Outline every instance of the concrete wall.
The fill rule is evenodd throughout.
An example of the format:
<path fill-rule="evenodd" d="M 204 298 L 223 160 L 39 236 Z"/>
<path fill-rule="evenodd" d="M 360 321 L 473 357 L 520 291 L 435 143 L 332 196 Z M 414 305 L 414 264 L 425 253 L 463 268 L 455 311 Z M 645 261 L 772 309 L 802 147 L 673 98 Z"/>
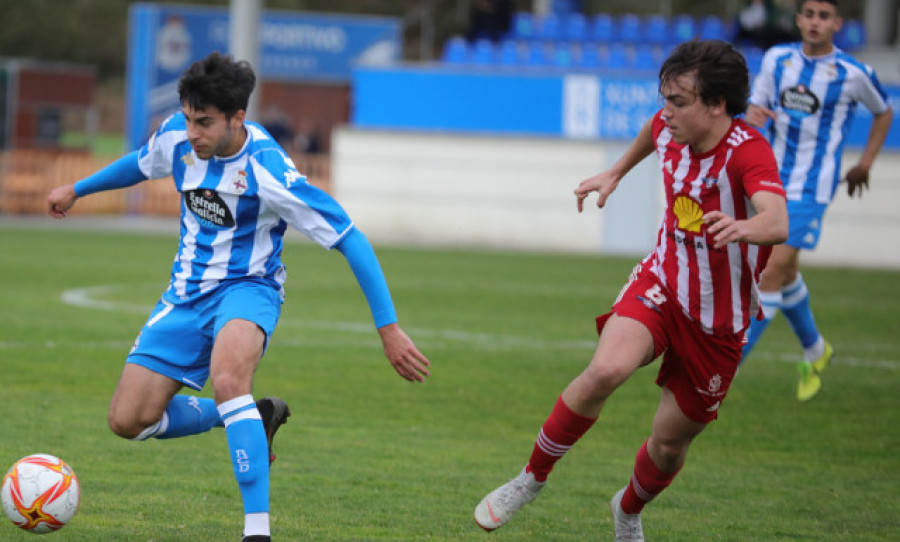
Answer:
<path fill-rule="evenodd" d="M 660 174 L 655 159 L 647 159 L 626 177 L 603 210 L 598 210 L 590 198 L 584 213 L 577 214 L 573 190 L 581 180 L 609 166 L 624 150 L 628 142 L 606 142 L 397 132 L 340 128 L 333 134 L 332 191 L 373 243 L 387 244 L 478 247 L 523 250 L 644 255 L 654 246 L 662 205 Z M 870 183 L 872 190 L 862 199 L 850 200 L 842 193 L 829 211 L 819 249 L 804 256 L 804 262 L 875 267 L 900 268 L 900 154 L 883 154 L 878 160 Z M 856 160 L 856 154 L 845 155 L 845 169 Z"/>

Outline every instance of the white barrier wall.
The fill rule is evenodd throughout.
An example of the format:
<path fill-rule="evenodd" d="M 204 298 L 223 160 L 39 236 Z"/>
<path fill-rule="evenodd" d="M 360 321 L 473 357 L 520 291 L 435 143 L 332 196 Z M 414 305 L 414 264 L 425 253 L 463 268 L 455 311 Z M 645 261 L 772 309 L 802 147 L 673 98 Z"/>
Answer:
<path fill-rule="evenodd" d="M 622 154 L 628 142 L 605 142 L 531 138 L 515 138 L 348 129 L 338 128 L 333 135 L 332 190 L 370 240 L 377 244 L 478 247 L 523 250 L 645 255 L 654 245 L 662 204 L 662 189 L 656 159 L 648 158 L 625 178 L 602 211 L 594 207 L 595 198 L 588 200 L 584 214 L 577 214 L 573 190 L 581 180 L 609 166 Z M 900 154 L 884 154 L 878 158 L 870 183 L 872 190 L 862 199 L 850 200 L 842 193 L 829 211 L 819 249 L 804 256 L 804 262 L 900 268 Z M 845 169 L 856 160 L 856 154 L 845 155 Z"/>

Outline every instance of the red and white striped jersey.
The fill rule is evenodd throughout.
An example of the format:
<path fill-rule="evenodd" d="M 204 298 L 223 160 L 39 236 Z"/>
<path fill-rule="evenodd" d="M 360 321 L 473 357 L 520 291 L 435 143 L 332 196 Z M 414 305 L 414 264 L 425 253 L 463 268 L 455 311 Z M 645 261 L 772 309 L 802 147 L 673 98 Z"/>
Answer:
<path fill-rule="evenodd" d="M 653 118 L 652 133 L 663 174 L 666 199 L 666 206 L 655 250 L 642 262 L 653 272 L 686 314 L 708 332 L 718 334 L 735 334 L 747 329 L 751 315 L 756 316 L 759 310 L 756 284 L 772 248 L 744 243 L 731 243 L 719 249 L 713 248 L 713 241 L 702 218 L 706 212 L 718 210 L 739 220 L 749 218 L 757 214 L 749 198 L 756 192 L 762 190 L 784 195 L 773 153 L 766 139 L 740 119 L 735 119 L 729 131 L 714 149 L 697 155 L 688 146 L 674 142 L 659 111 Z"/>

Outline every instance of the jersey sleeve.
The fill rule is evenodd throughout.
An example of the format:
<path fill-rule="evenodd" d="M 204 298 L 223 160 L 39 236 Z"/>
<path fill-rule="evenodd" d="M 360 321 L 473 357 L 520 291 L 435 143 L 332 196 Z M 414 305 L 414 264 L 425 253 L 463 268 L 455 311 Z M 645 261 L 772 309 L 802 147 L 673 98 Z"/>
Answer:
<path fill-rule="evenodd" d="M 150 138 L 147 143 L 138 150 L 138 163 L 141 170 L 147 179 L 153 179 L 166 177 L 172 174 L 174 150 L 176 144 L 186 138 L 186 126 L 183 114 L 179 112 L 171 116 L 161 123 L 157 130 Z"/>
<path fill-rule="evenodd" d="M 785 197 L 785 191 L 779 177 L 777 165 L 774 155 L 768 143 L 760 137 L 754 137 L 737 147 L 729 163 L 728 173 L 731 178 L 739 179 L 748 197 L 759 191 L 768 191 Z"/>
<path fill-rule="evenodd" d="M 759 72 L 753 81 L 749 104 L 767 108 L 771 108 L 777 91 L 774 76 L 777 53 L 775 49 L 770 49 L 764 55 Z"/>
<path fill-rule="evenodd" d="M 80 197 L 102 191 L 130 187 L 146 179 L 138 165 L 137 152 L 131 152 L 91 175 L 75 183 L 74 188 L 76 195 Z"/>
<path fill-rule="evenodd" d="M 328 193 L 308 183 L 305 177 L 297 171 L 292 161 L 279 149 L 273 146 L 255 154 L 251 161 L 258 184 L 259 198 L 279 215 L 285 222 L 325 248 L 332 248 L 349 232 L 353 225 L 352 221 L 343 208 Z"/>
<path fill-rule="evenodd" d="M 867 65 L 863 65 L 861 70 L 864 76 L 860 77 L 857 91 L 859 101 L 874 115 L 878 115 L 887 111 L 891 106 L 889 98 L 887 94 L 884 90 L 873 69 Z"/>

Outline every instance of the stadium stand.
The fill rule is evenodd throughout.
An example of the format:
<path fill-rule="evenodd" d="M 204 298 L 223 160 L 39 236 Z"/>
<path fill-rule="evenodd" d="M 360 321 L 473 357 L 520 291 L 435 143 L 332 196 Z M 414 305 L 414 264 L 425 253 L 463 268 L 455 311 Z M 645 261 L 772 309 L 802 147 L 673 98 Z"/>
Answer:
<path fill-rule="evenodd" d="M 461 37 L 450 38 L 443 47 L 442 62 L 453 64 L 547 67 L 581 70 L 606 69 L 657 70 L 668 53 L 676 44 L 695 38 L 734 41 L 736 30 L 733 24 L 713 15 L 696 18 L 687 15 L 665 16 L 657 14 L 644 16 L 625 14 L 617 16 L 607 13 L 599 13 L 589 16 L 576 12 L 566 14 L 553 12 L 540 17 L 529 12 L 519 11 L 514 14 L 510 32 L 501 42 L 481 40 L 469 44 Z M 862 22 L 848 19 L 835 40 L 843 50 L 857 51 L 865 47 L 866 38 Z M 754 74 L 759 70 L 763 51 L 753 47 L 740 47 L 747 60 L 750 71 Z"/>
<path fill-rule="evenodd" d="M 835 41 L 838 47 L 846 51 L 851 52 L 858 51 L 864 48 L 866 44 L 865 28 L 862 22 L 857 20 L 845 20 L 839 32 L 835 37 Z"/>

